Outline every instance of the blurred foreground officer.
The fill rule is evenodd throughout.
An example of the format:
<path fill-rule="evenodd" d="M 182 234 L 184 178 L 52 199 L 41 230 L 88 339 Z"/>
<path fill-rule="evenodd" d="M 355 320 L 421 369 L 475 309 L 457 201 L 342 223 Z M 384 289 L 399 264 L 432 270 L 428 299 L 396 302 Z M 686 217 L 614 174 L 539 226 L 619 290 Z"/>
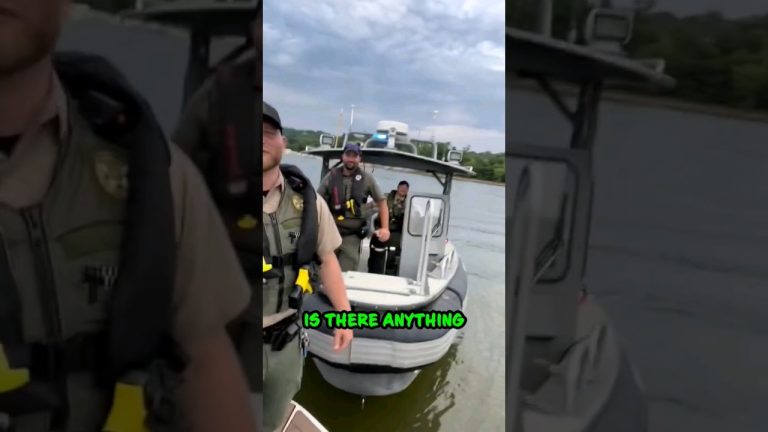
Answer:
<path fill-rule="evenodd" d="M 278 112 L 269 104 L 263 102 L 263 234 L 264 238 L 263 279 L 263 325 L 264 429 L 270 432 L 280 427 L 289 404 L 301 385 L 303 360 L 306 355 L 308 338 L 298 323 L 302 296 L 313 292 L 321 286 L 337 311 L 351 311 L 339 264 L 334 251 L 342 242 L 326 203 L 320 199 L 309 181 L 297 167 L 280 164 L 286 145 Z M 336 329 L 334 339 L 334 350 L 339 351 L 347 348 L 353 337 L 352 331 Z"/>
<path fill-rule="evenodd" d="M 69 53 L 51 57 L 68 4 L 67 0 L 1 0 L 0 13 L 0 429 L 17 432 L 78 431 L 177 431 L 183 424 L 197 431 L 258 431 L 248 404 L 246 383 L 224 325 L 241 313 L 249 298 L 249 290 L 219 216 L 196 169 L 182 152 L 167 143 L 148 105 L 109 63 L 99 57 Z"/>
<path fill-rule="evenodd" d="M 260 166 L 260 138 L 261 126 L 256 105 L 262 98 L 261 58 L 262 46 L 262 16 L 260 6 L 251 27 L 251 55 L 239 61 L 227 63 L 216 71 L 191 98 L 172 138 L 190 157 L 202 173 L 212 194 L 253 291 L 252 300 L 244 314 L 231 327 L 231 333 L 247 376 L 254 410 L 258 412 L 262 407 L 262 366 L 261 314 L 259 303 L 261 299 L 261 271 L 260 267 L 262 242 L 258 222 L 258 208 L 262 200 L 260 182 L 262 170 Z"/>

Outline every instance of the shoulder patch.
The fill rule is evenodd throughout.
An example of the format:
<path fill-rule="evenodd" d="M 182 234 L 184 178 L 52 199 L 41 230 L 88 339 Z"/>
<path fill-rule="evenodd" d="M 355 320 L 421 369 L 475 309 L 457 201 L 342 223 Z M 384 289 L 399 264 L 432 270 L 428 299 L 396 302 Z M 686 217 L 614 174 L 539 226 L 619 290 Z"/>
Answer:
<path fill-rule="evenodd" d="M 100 151 L 94 154 L 94 168 L 97 179 L 103 190 L 112 197 L 120 199 L 126 199 L 128 192 L 128 165 L 124 158 L 113 152 L 107 151 Z"/>

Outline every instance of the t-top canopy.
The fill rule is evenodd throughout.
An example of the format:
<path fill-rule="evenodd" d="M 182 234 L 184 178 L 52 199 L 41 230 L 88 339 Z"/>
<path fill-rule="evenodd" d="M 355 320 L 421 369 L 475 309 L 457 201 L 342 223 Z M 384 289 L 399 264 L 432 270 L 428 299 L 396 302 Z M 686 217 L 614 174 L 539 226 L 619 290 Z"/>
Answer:
<path fill-rule="evenodd" d="M 644 84 L 668 88 L 673 87 L 676 83 L 674 79 L 656 71 L 635 60 L 601 52 L 591 48 L 542 35 L 508 27 L 506 37 L 506 59 L 507 71 L 534 77 L 539 76 L 556 80 L 578 83 L 597 81 Z"/>
<path fill-rule="evenodd" d="M 123 17 L 181 27 L 189 30 L 200 31 L 215 36 L 241 36 L 249 33 L 249 26 L 256 17 L 262 4 L 262 0 L 222 1 L 200 0 L 186 0 L 182 1 L 171 1 L 155 2 L 146 6 L 141 10 L 133 10 L 125 13 Z"/>

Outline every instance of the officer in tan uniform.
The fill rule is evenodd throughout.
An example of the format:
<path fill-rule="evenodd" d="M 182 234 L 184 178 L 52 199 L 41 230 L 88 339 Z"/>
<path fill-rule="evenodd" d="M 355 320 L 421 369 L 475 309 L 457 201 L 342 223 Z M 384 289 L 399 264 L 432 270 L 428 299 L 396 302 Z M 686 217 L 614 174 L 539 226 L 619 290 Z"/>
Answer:
<path fill-rule="evenodd" d="M 68 2 L 64 0 L 5 0 L 0 6 L 0 255 L 0 430 L 36 431 L 162 430 L 185 424 L 197 431 L 259 431 L 248 406 L 246 381 L 224 326 L 247 305 L 250 291 L 221 220 L 197 170 L 183 153 L 166 142 L 147 104 L 109 63 L 92 55 L 52 55 Z M 179 396 L 183 415 L 168 409 Z"/>
<path fill-rule="evenodd" d="M 367 235 L 367 223 L 364 212 L 367 197 L 371 196 L 378 205 L 381 227 L 374 233 L 381 242 L 387 242 L 389 238 L 389 218 L 386 198 L 381 192 L 374 178 L 360 168 L 362 150 L 358 144 L 348 144 L 343 148 L 342 165 L 331 170 L 322 181 L 317 193 L 326 200 L 333 215 L 338 229 L 342 237 L 342 245 L 336 252 L 343 271 L 356 271 L 358 267 L 361 240 Z"/>
<path fill-rule="evenodd" d="M 286 143 L 277 109 L 263 102 L 263 218 L 265 243 L 263 327 L 264 331 L 264 407 L 265 431 L 271 431 L 278 427 L 291 400 L 300 388 L 303 362 L 302 351 L 306 351 L 306 337 L 298 327 L 298 310 L 301 304 L 299 288 L 304 289 L 307 279 L 314 282 L 315 288 L 321 286 L 337 311 L 351 311 L 339 265 L 334 252 L 342 243 L 328 207 L 317 195 L 308 179 L 294 166 L 280 165 Z M 352 330 L 336 329 L 333 348 L 338 351 L 347 348 L 352 339 Z M 299 343 L 287 344 L 300 333 Z M 313 276 L 319 265 L 319 277 Z"/>

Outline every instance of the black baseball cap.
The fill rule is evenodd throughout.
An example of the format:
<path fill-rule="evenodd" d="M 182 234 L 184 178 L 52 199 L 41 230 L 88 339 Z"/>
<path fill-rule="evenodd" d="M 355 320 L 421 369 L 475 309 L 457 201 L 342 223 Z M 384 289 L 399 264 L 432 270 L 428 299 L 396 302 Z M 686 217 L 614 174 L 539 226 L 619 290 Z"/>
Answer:
<path fill-rule="evenodd" d="M 274 107 L 267 103 L 263 101 L 263 119 L 267 120 L 275 126 L 282 131 L 283 129 L 281 123 L 280 117 L 278 111 Z"/>
<path fill-rule="evenodd" d="M 359 145 L 354 143 L 348 143 L 350 144 L 346 144 L 343 150 L 343 153 L 352 152 L 353 152 L 358 155 L 362 154 L 361 153 L 361 149 Z"/>

